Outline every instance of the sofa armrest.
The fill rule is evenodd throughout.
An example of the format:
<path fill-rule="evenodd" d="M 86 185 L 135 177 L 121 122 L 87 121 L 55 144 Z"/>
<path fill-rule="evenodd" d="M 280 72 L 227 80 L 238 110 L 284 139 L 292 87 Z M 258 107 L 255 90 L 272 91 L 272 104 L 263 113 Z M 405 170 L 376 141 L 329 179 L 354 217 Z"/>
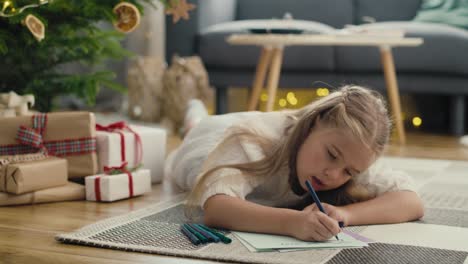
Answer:
<path fill-rule="evenodd" d="M 196 37 L 205 28 L 212 25 L 224 22 L 233 21 L 236 16 L 237 0 L 189 0 L 189 2 L 195 4 L 196 8 L 190 12 L 190 20 L 180 20 L 175 25 L 172 21 L 172 16 L 166 16 L 166 59 L 168 62 L 175 53 L 181 56 L 187 56 L 192 55 L 198 52 L 196 49 Z"/>

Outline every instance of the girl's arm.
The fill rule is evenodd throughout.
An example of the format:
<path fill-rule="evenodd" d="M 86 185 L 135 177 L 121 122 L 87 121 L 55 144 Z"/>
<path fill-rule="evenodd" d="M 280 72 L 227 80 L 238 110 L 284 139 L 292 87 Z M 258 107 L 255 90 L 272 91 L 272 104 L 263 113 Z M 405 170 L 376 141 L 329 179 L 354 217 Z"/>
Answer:
<path fill-rule="evenodd" d="M 340 232 L 337 221 L 320 212 L 309 210 L 298 211 L 290 209 L 269 207 L 260 205 L 234 197 L 221 194 L 210 197 L 204 204 L 204 221 L 206 225 L 241 231 L 266 233 L 293 236 L 299 239 L 306 240 L 322 241 L 330 238 Z"/>
<path fill-rule="evenodd" d="M 337 210 L 343 210 L 345 225 L 354 225 L 377 224 L 397 223 L 415 220 L 424 216 L 424 207 L 422 202 L 417 194 L 411 191 L 396 191 L 394 192 L 388 192 L 368 201 L 360 202 L 337 208 Z"/>

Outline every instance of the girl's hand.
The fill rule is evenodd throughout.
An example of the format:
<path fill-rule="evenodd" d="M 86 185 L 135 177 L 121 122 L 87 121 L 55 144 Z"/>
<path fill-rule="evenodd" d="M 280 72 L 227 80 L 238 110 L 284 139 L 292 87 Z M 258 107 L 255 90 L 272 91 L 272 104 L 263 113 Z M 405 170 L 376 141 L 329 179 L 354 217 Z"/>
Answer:
<path fill-rule="evenodd" d="M 341 207 L 334 206 L 326 203 L 321 203 L 325 210 L 328 216 L 336 220 L 336 221 L 343 222 L 344 226 L 348 226 L 348 219 L 349 221 L 348 213 L 346 210 Z M 306 209 L 310 208 L 309 209 L 313 211 L 320 211 L 316 204 L 314 203 L 305 208 Z"/>
<path fill-rule="evenodd" d="M 341 231 L 339 227 L 338 222 L 334 219 L 326 215 L 318 210 L 313 210 L 312 206 L 308 206 L 301 211 L 295 221 L 289 225 L 291 235 L 301 240 L 310 241 L 324 241 L 330 239 Z"/>

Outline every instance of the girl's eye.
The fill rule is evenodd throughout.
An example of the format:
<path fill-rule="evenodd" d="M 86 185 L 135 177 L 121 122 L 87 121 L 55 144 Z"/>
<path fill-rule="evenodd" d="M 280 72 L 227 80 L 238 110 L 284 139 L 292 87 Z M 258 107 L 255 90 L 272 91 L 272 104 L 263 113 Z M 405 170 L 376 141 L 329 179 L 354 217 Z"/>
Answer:
<path fill-rule="evenodd" d="M 327 151 L 329 156 L 331 160 L 335 160 L 337 158 L 334 154 L 333 156 L 333 152 L 332 154 L 328 149 Z"/>
<path fill-rule="evenodd" d="M 349 170 L 346 170 L 345 173 L 349 176 L 353 176 Z"/>

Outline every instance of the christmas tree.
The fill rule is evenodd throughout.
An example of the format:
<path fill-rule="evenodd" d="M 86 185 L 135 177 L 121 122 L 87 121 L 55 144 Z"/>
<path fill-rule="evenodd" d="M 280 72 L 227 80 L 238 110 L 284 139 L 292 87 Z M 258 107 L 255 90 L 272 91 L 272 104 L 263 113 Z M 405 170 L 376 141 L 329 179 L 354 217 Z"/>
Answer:
<path fill-rule="evenodd" d="M 32 93 L 36 98 L 36 110 L 47 111 L 51 110 L 54 98 L 59 95 L 73 94 L 85 99 L 90 104 L 94 103 L 96 95 L 100 87 L 104 86 L 122 91 L 126 88 L 114 82 L 115 73 L 104 70 L 94 70 L 105 61 L 111 59 L 122 59 L 131 54 L 122 47 L 120 41 L 126 33 L 130 32 L 138 26 L 144 3 L 148 3 L 155 8 L 154 1 L 158 1 L 162 3 L 168 14 L 173 14 L 175 23 L 180 17 L 188 19 L 188 12 L 195 7 L 183 0 L 81 0 L 38 0 L 34 1 L 8 0 L 0 0 L 0 93 L 14 91 L 20 94 Z M 63 65 L 78 63 L 85 65 L 89 69 L 85 74 L 67 73 L 63 70 Z M 115 30 L 105 30 L 97 24 L 103 21 L 108 21 L 114 24 Z"/>

